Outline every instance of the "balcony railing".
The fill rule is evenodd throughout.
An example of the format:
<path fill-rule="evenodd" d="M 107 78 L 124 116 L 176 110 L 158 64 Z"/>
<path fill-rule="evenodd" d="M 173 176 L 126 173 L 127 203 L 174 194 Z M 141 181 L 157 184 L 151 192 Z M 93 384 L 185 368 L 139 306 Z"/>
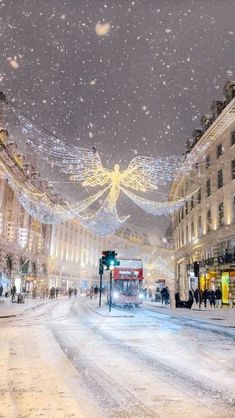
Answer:
<path fill-rule="evenodd" d="M 203 260 L 198 261 L 199 267 L 200 268 L 204 267 L 208 267 L 218 265 L 225 265 L 235 263 L 235 249 L 230 252 L 227 251 L 223 254 L 215 257 L 211 257 Z M 187 266 L 188 270 L 193 270 L 194 266 L 193 264 L 190 264 Z"/>

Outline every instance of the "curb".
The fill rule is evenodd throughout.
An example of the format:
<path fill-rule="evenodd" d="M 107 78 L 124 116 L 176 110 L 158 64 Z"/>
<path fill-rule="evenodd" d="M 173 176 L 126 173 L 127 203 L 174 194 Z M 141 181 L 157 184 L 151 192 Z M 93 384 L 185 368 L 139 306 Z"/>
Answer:
<path fill-rule="evenodd" d="M 0 319 L 14 318 L 15 317 L 23 315 L 25 311 L 26 312 L 32 310 L 34 310 L 41 306 L 45 305 L 51 302 L 49 301 L 44 301 L 46 302 L 38 303 L 36 305 L 29 307 L 25 307 L 21 312 L 14 314 L 12 314 L 0 315 Z"/>

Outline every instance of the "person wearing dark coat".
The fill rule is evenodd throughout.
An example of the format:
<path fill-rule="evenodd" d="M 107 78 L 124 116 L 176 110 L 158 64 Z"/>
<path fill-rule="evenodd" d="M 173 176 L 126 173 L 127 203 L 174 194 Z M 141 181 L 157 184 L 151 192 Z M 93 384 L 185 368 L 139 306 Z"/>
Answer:
<path fill-rule="evenodd" d="M 209 296 L 210 304 L 211 308 L 213 305 L 215 308 L 215 294 L 214 290 L 211 290 Z"/>
<path fill-rule="evenodd" d="M 170 298 L 169 292 L 167 287 L 164 287 L 161 291 L 162 301 L 162 305 L 163 303 L 168 304 L 169 302 L 169 296 Z"/>
<path fill-rule="evenodd" d="M 205 308 L 206 308 L 207 302 L 208 296 L 209 298 L 209 293 L 207 289 L 205 289 L 202 296 L 203 298 Z"/>
<path fill-rule="evenodd" d="M 3 291 L 3 287 L 1 283 L 0 288 L 0 296 L 2 296 Z"/>
<path fill-rule="evenodd" d="M 222 292 L 220 288 L 218 287 L 215 292 L 216 303 L 216 307 L 222 307 Z"/>
<path fill-rule="evenodd" d="M 14 284 L 11 289 L 11 301 L 13 302 L 15 299 L 16 291 L 16 287 Z"/>
<path fill-rule="evenodd" d="M 199 289 L 198 288 L 196 289 L 195 290 L 194 294 L 195 302 L 197 305 L 199 301 Z"/>

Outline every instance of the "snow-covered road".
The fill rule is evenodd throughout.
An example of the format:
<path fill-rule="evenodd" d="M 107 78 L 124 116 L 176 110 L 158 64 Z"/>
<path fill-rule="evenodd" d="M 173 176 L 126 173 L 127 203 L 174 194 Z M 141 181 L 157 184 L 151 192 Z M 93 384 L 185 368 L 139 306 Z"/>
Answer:
<path fill-rule="evenodd" d="M 170 311 L 166 313 L 146 307 L 125 312 L 115 310 L 115 316 L 99 315 L 89 308 L 84 298 L 76 300 L 59 300 L 40 306 L 14 318 L 0 320 L 0 418 L 22 417 L 27 418 L 41 417 L 45 418 L 92 417 L 129 417 L 226 418 L 235 416 L 235 328 L 177 315 Z"/>

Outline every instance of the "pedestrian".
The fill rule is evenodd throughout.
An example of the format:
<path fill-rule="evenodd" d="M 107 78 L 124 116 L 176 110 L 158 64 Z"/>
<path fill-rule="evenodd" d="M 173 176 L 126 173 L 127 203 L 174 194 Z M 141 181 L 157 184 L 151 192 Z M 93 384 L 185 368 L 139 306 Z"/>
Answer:
<path fill-rule="evenodd" d="M 50 297 L 48 298 L 53 299 L 55 298 L 55 289 L 53 286 L 50 290 Z"/>
<path fill-rule="evenodd" d="M 199 300 L 199 290 L 200 289 L 196 288 L 194 294 L 195 303 L 198 304 Z"/>
<path fill-rule="evenodd" d="M 222 292 L 220 288 L 221 287 L 218 287 L 215 292 L 216 303 L 216 307 L 219 308 L 219 307 L 222 308 Z"/>
<path fill-rule="evenodd" d="M 15 301 L 16 291 L 16 287 L 14 284 L 11 289 L 11 300 L 12 302 Z"/>
<path fill-rule="evenodd" d="M 75 299 L 77 296 L 77 288 L 75 288 L 73 292 L 74 294 Z"/>
<path fill-rule="evenodd" d="M 90 299 L 92 299 L 94 294 L 94 288 L 95 287 L 91 286 L 90 291 Z"/>
<path fill-rule="evenodd" d="M 3 291 L 3 287 L 1 283 L 0 288 L 0 296 L 1 298 Z"/>
<path fill-rule="evenodd" d="M 230 307 L 233 308 L 233 296 L 232 292 L 229 292 L 228 300 L 229 304 Z"/>
<path fill-rule="evenodd" d="M 212 307 L 213 305 L 215 309 L 215 302 L 216 298 L 215 297 L 215 293 L 213 289 L 212 289 L 209 294 L 210 306 Z"/>
<path fill-rule="evenodd" d="M 70 287 L 68 290 L 69 299 L 70 298 L 71 298 L 73 291 L 74 290 Z"/>
<path fill-rule="evenodd" d="M 169 303 L 170 298 L 169 296 L 169 292 L 167 287 L 164 287 L 161 291 L 162 300 L 162 304 L 164 303 L 165 305 Z"/>
<path fill-rule="evenodd" d="M 57 287 L 56 286 L 55 293 L 56 298 L 58 298 L 59 292 L 59 288 Z"/>
<path fill-rule="evenodd" d="M 207 304 L 207 300 L 209 296 L 209 293 L 207 289 L 206 289 L 203 291 L 202 298 L 204 302 L 204 306 L 206 309 Z"/>
<path fill-rule="evenodd" d="M 193 293 L 193 292 L 190 288 L 189 293 L 189 298 L 186 305 L 187 308 L 191 309 L 192 306 L 194 302 Z"/>
<path fill-rule="evenodd" d="M 161 293 L 159 288 L 157 287 L 155 295 L 155 302 L 161 302 L 162 298 L 161 297 Z"/>
<path fill-rule="evenodd" d="M 182 307 L 181 306 L 180 296 L 179 292 L 176 292 L 175 295 L 175 304 L 176 308 Z"/>
<path fill-rule="evenodd" d="M 94 290 L 95 300 L 97 298 L 98 290 L 97 284 L 94 288 Z"/>

